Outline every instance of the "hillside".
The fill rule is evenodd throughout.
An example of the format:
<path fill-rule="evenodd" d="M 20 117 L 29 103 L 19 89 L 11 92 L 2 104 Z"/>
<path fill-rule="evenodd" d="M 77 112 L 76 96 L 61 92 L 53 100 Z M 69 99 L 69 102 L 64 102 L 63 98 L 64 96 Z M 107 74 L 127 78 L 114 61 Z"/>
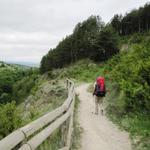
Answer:
<path fill-rule="evenodd" d="M 44 73 L 50 70 L 58 68 L 62 68 L 80 60 L 88 58 L 96 62 L 101 62 L 105 61 L 109 59 L 114 55 L 115 55 L 119 52 L 120 38 L 123 38 L 137 33 L 142 34 L 149 31 L 150 27 L 150 3 L 146 3 L 145 5 L 137 9 L 134 9 L 124 15 L 120 14 L 116 14 L 107 24 L 103 22 L 101 17 L 92 15 L 89 18 L 82 22 L 80 22 L 74 27 L 73 32 L 72 34 L 67 36 L 61 41 L 58 44 L 55 48 L 49 50 L 49 52 L 42 58 L 40 68 L 40 73 Z M 138 41 L 138 36 L 137 34 L 137 39 L 134 39 Z"/>
<path fill-rule="evenodd" d="M 41 75 L 39 74 L 37 69 L 27 67 L 18 65 L 7 64 L 3 62 L 1 62 L 0 75 L 0 114 L 1 118 L 0 125 L 0 140 L 17 129 L 29 123 L 47 113 L 55 109 L 61 105 L 63 103 L 67 96 L 67 91 L 65 87 L 65 79 L 56 79 L 52 78 L 47 74 Z M 58 147 L 54 141 L 53 145 L 51 142 L 60 136 L 58 131 L 53 135 L 55 136 L 45 143 L 51 148 Z M 41 147 L 42 149 L 42 144 Z"/>
<path fill-rule="evenodd" d="M 67 36 L 61 41 L 42 58 L 40 68 L 33 68 L 21 65 L 0 62 L 0 115 L 1 119 L 0 124 L 0 140 L 18 128 L 34 120 L 58 107 L 63 103 L 67 96 L 67 91 L 65 87 L 65 80 L 68 78 L 75 82 L 76 86 L 80 85 L 78 92 L 80 96 L 76 96 L 76 106 L 81 95 L 82 102 L 86 103 L 85 99 L 89 100 L 86 106 L 90 108 L 86 111 L 79 111 L 83 112 L 81 121 L 85 118 L 84 113 L 91 113 L 91 107 L 93 110 L 94 107 L 92 99 L 93 85 L 98 76 L 104 76 L 105 78 L 107 92 L 104 105 L 105 107 L 106 114 L 105 118 L 99 120 L 94 118 L 97 126 L 97 131 L 101 130 L 103 133 L 103 126 L 108 125 L 106 129 L 112 129 L 106 136 L 104 144 L 107 147 L 109 136 L 113 137 L 114 133 L 117 138 L 119 134 L 118 140 L 113 142 L 118 143 L 119 137 L 123 137 L 121 132 L 113 126 L 115 124 L 121 129 L 127 131 L 130 135 L 133 149 L 138 150 L 150 150 L 150 114 L 149 110 L 150 106 L 150 33 L 150 23 L 149 19 L 150 9 L 150 4 L 148 3 L 138 9 L 130 11 L 123 16 L 117 14 L 107 24 L 102 21 L 101 17 L 97 16 L 91 16 L 84 21 L 77 24 L 74 29 L 72 34 Z M 49 149 L 57 149 L 60 142 L 60 137 L 61 131 L 57 130 L 43 145 Z M 80 135 L 77 135 L 81 132 L 75 119 L 75 125 L 74 139 L 78 141 Z M 126 137 L 127 143 L 131 143 L 128 137 Z M 106 122 L 101 124 L 101 128 L 98 124 L 103 121 Z M 98 134 L 96 134 L 98 139 L 102 137 Z M 94 126 L 87 126 L 92 130 Z M 41 144 L 39 150 L 44 149 Z M 88 119 L 92 119 L 86 114 Z M 82 106 L 83 110 L 87 108 Z M 75 113 L 77 113 L 77 109 L 76 107 Z M 123 144 L 124 138 L 122 138 L 122 142 Z M 99 141 L 97 140 L 97 144 L 99 145 Z M 112 121 L 111 124 L 108 118 Z M 91 142 L 85 141 L 89 144 Z M 114 144 L 114 149 L 116 144 Z"/>
<path fill-rule="evenodd" d="M 149 74 L 150 68 L 150 47 L 149 42 L 150 44 L 149 32 L 146 37 L 146 35 L 131 36 L 131 38 L 128 38 L 128 43 L 127 41 L 128 48 L 112 59 L 107 64 L 111 64 L 108 68 L 110 72 L 110 77 L 113 81 L 109 86 L 110 89 L 113 89 L 111 93 L 108 97 L 109 107 L 107 108 L 108 114 L 112 120 L 116 122 L 124 129 L 130 132 L 133 140 L 133 147 L 139 150 L 145 149 L 149 149 L 149 140 L 150 134 L 149 128 L 150 124 L 149 117 L 150 99 L 149 95 L 150 91 L 150 82 L 149 84 L 150 78 Z"/>
<path fill-rule="evenodd" d="M 21 98 L 18 99 L 18 97 L 19 95 L 16 94 L 20 93 L 20 95 L 22 98 L 27 94 L 27 90 L 29 91 L 33 83 L 31 80 L 37 77 L 37 74 L 38 70 L 34 68 L 32 68 L 25 66 L 14 64 L 10 64 L 2 62 L 0 62 L 0 103 L 4 103 L 11 102 L 13 100 L 19 103 L 20 100 L 21 102 Z M 28 86 L 26 82 L 26 89 L 19 89 L 27 80 L 29 81 L 28 84 Z M 22 93 L 21 91 L 19 92 L 18 90 L 22 90 Z M 31 78 L 30 81 L 28 79 Z"/>
<path fill-rule="evenodd" d="M 96 63 L 88 59 L 81 60 L 67 67 L 59 69 L 55 69 L 48 72 L 47 73 L 50 78 L 59 80 L 68 77 L 76 81 L 76 83 L 86 82 L 91 83 L 92 81 L 92 88 L 95 81 L 96 77 L 101 75 L 105 77 L 106 81 L 106 85 L 109 92 L 108 93 L 106 99 L 107 99 L 106 103 L 107 107 L 107 114 L 110 119 L 117 124 L 123 129 L 127 130 L 131 135 L 133 147 L 138 150 L 149 149 L 149 136 L 150 131 L 149 128 L 150 124 L 149 120 L 150 96 L 149 98 L 150 88 L 150 82 L 149 84 L 150 78 L 149 74 L 150 66 L 150 36 L 149 32 L 142 34 L 136 33 L 132 35 L 127 36 L 119 38 L 119 44 L 122 49 L 116 56 L 114 56 L 106 62 L 100 63 Z"/>
<path fill-rule="evenodd" d="M 149 32 L 143 34 L 136 34 L 124 37 L 119 39 L 119 43 L 120 47 L 124 47 L 121 45 L 126 45 L 118 54 L 107 61 L 103 62 L 97 63 L 89 59 L 84 59 L 70 65 L 66 67 L 49 71 L 42 75 L 33 72 L 22 78 L 24 82 L 17 81 L 19 90 L 20 85 L 25 84 L 24 88 L 27 86 L 26 82 L 30 80 L 29 79 L 33 80 L 33 74 L 37 76 L 36 83 L 31 86 L 30 92 L 22 100 L 20 104 L 16 107 L 14 103 L 5 105 L 0 107 L 0 115 L 5 117 L 1 119 L 6 121 L 3 122 L 3 125 L 7 124 L 11 128 L 10 132 L 11 131 L 37 118 L 48 111 L 52 110 L 61 105 L 66 96 L 66 92 L 64 88 L 64 84 L 63 81 L 68 77 L 80 84 L 83 82 L 90 83 L 93 87 L 93 82 L 95 81 L 96 77 L 100 75 L 105 76 L 106 80 L 106 86 L 109 91 L 106 98 L 107 114 L 112 121 L 117 124 L 123 129 L 127 130 L 130 134 L 132 139 L 133 147 L 138 150 L 149 150 L 149 128 L 150 124 L 149 119 L 149 86 L 150 88 L 149 81 L 150 80 L 149 71 L 150 58 Z M 8 120 L 4 120 L 8 117 L 9 116 L 3 115 L 10 111 L 12 112 L 11 116 L 13 121 L 12 125 Z M 4 125 L 0 133 L 2 138 L 9 133 L 11 133 L 5 130 Z M 6 68 L 1 70 L 9 70 L 14 71 L 14 67 L 10 69 L 6 64 Z M 57 139 L 59 135 L 59 132 L 54 137 L 54 139 Z M 54 141 L 52 145 L 57 147 Z M 91 91 L 91 88 L 88 89 Z"/>
<path fill-rule="evenodd" d="M 18 107 L 22 111 L 22 115 L 25 121 L 28 122 L 29 122 L 50 111 L 56 108 L 62 104 L 66 98 L 67 96 L 67 92 L 65 88 L 65 84 L 64 80 L 50 79 L 47 75 L 43 75 L 38 78 L 36 85 L 32 88 L 30 93 Z"/>
<path fill-rule="evenodd" d="M 8 69 L 13 70 L 18 69 L 22 70 L 26 69 L 30 69 L 31 67 L 23 65 L 17 64 L 5 63 L 7 62 L 0 61 L 0 67 L 2 71 L 2 67 L 4 69 Z"/>
<path fill-rule="evenodd" d="M 0 139 L 4 137 L 8 134 L 12 132 L 12 131 L 20 126 L 22 122 L 21 116 L 20 115 L 16 108 L 18 107 L 16 106 L 23 102 L 25 98 L 29 95 L 29 93 L 35 84 L 35 81 L 38 77 L 38 71 L 32 68 L 26 67 L 26 66 L 4 63 L 5 62 L 0 62 L 0 113 L 1 119 L 0 128 Z"/>
<path fill-rule="evenodd" d="M 88 58 L 96 62 L 101 62 L 107 60 L 119 52 L 117 38 L 118 40 L 118 36 L 110 26 L 106 26 L 99 16 L 91 16 L 86 20 L 77 24 L 74 29 L 72 34 L 66 37 L 66 38 L 59 42 L 59 44 L 54 49 L 50 49 L 50 51 L 42 58 L 41 63 L 40 69 L 41 73 L 44 73 L 50 70 L 58 68 L 62 68 L 72 63 L 74 63 L 82 59 L 84 59 Z"/>
<path fill-rule="evenodd" d="M 1 118 L 0 127 L 0 139 L 4 138 L 5 136 L 9 134 L 16 129 L 36 119 L 46 113 L 56 108 L 62 104 L 66 97 L 67 96 L 65 86 L 64 80 L 51 79 L 48 75 L 41 75 L 39 74 L 37 69 L 31 68 L 25 66 L 8 64 L 1 62 L 0 75 L 0 114 Z"/>

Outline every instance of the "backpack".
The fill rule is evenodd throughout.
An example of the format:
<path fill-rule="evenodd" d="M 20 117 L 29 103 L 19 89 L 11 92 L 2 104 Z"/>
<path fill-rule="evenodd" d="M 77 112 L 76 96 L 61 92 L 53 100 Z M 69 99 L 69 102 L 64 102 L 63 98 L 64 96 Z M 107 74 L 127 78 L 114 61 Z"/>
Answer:
<path fill-rule="evenodd" d="M 106 93 L 105 85 L 105 81 L 103 77 L 99 77 L 97 78 L 96 91 L 96 96 L 99 97 L 104 97 Z"/>

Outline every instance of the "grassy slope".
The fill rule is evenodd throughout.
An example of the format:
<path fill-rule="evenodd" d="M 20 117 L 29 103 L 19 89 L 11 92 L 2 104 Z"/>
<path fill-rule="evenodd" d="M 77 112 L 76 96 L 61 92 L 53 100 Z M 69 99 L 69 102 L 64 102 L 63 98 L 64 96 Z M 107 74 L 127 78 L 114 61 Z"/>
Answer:
<path fill-rule="evenodd" d="M 48 72 L 46 76 L 46 79 L 41 79 L 37 84 L 32 90 L 32 93 L 30 105 L 27 110 L 29 113 L 26 117 L 28 118 L 27 121 L 34 119 L 45 113 L 46 111 L 51 110 L 55 108 L 61 104 L 60 100 L 62 100 L 62 96 L 64 99 L 64 95 L 59 95 L 57 100 L 55 100 L 53 96 L 44 104 L 42 98 L 37 97 L 39 96 L 39 91 L 44 88 L 43 87 L 47 86 L 52 87 L 47 91 L 51 92 L 49 93 L 54 92 L 53 89 L 56 88 L 64 89 L 56 86 L 59 84 L 57 81 L 64 81 L 66 77 L 72 78 L 74 80 L 79 83 L 84 82 L 94 82 L 96 77 L 101 75 L 106 77 L 106 81 L 107 89 L 109 89 L 111 94 L 107 94 L 107 99 L 108 105 L 109 107 L 107 108 L 108 114 L 109 117 L 122 128 L 130 132 L 133 139 L 133 143 L 135 148 L 138 150 L 148 150 L 149 140 L 148 141 L 149 133 L 149 125 L 150 123 L 147 117 L 143 117 L 143 115 L 131 113 L 133 114 L 131 114 L 118 117 L 124 110 L 124 105 L 123 101 L 119 100 L 124 97 L 124 93 L 118 93 L 116 83 L 112 81 L 112 65 L 110 60 L 106 63 L 96 64 L 93 62 L 87 59 L 88 60 L 82 60 L 65 68 L 61 69 L 58 69 Z M 140 36 L 136 34 L 128 37 L 123 37 L 125 38 L 121 39 L 120 46 L 120 48 L 123 43 L 126 47 L 122 50 L 128 51 L 133 43 L 138 43 L 142 41 L 144 41 L 142 40 L 149 37 L 145 35 Z M 56 142 L 60 136 L 60 131 L 56 131 L 53 136 L 52 136 L 50 141 L 55 144 L 51 144 L 51 149 L 57 149 L 59 143 Z M 49 142 L 44 142 L 40 149 L 49 145 Z M 114 105 L 118 107 L 117 111 L 115 111 L 112 108 Z M 114 57 L 113 61 L 118 61 L 118 59 Z M 20 108 L 23 110 L 24 107 L 21 104 Z M 42 106 L 42 111 L 39 111 L 40 106 Z M 123 52 L 123 53 L 119 55 L 128 55 Z M 34 99 L 38 99 L 39 98 L 39 100 L 37 101 Z M 57 93 L 53 94 L 57 96 Z M 56 82 L 57 84 L 56 84 L 52 82 Z M 49 81 L 46 80 L 48 79 Z"/>
<path fill-rule="evenodd" d="M 65 87 L 65 80 L 59 80 L 56 78 L 54 79 L 49 77 L 48 74 L 43 74 L 45 75 L 40 76 L 36 83 L 36 84 L 32 89 L 29 96 L 25 99 L 25 102 L 21 103 L 18 107 L 23 117 L 23 121 L 22 125 L 24 125 L 40 117 L 46 113 L 51 111 L 62 105 L 67 96 L 67 91 Z M 59 129 L 57 129 L 51 136 L 38 147 L 38 150 L 56 150 L 59 148 L 61 148 L 62 143 L 60 142 L 61 140 L 61 130 Z"/>
<path fill-rule="evenodd" d="M 18 65 L 13 65 L 0 62 L 0 73 L 1 77 L 0 79 L 4 82 L 3 84 L 5 85 L 9 83 L 13 90 L 13 94 L 11 91 L 10 96 L 11 102 L 15 97 L 16 105 L 14 102 L 6 104 L 0 104 L 0 116 L 2 117 L 0 127 L 0 139 L 4 137 L 14 130 L 26 124 L 48 112 L 56 108 L 61 105 L 66 98 L 67 95 L 64 81 L 60 80 L 49 78 L 46 74 L 41 76 L 37 72 L 31 71 L 31 69 L 30 68 Z M 9 119 L 11 116 L 11 120 Z"/>
<path fill-rule="evenodd" d="M 113 60 L 115 66 L 118 61 L 118 56 L 122 59 L 122 56 L 128 58 L 128 56 L 126 56 L 130 50 L 134 42 L 134 44 L 135 44 L 145 40 L 145 35 L 140 36 L 135 34 L 135 35 L 121 39 L 120 46 L 120 48 L 123 43 L 126 47 L 122 49 L 127 52 L 123 52 L 116 57 L 106 63 L 96 64 L 93 62 L 87 59 L 88 60 L 82 60 L 76 63 L 66 67 L 62 69 L 58 69 L 51 71 L 48 72 L 47 75 L 51 80 L 64 80 L 68 77 L 74 79 L 77 84 L 83 82 L 88 82 L 90 83 L 95 81 L 96 77 L 101 75 L 106 77 L 106 81 L 107 89 L 111 90 L 109 91 L 111 92 L 107 94 L 107 103 L 108 107 L 107 108 L 108 116 L 114 123 L 118 124 L 121 128 L 126 130 L 130 133 L 133 143 L 135 149 L 140 150 L 147 150 L 149 149 L 148 145 L 149 127 L 149 122 L 148 118 L 142 115 L 134 113 L 123 115 L 122 114 L 124 111 L 124 103 L 122 99 L 126 96 L 120 91 L 118 94 L 118 84 L 113 81 L 113 77 L 112 75 L 113 69 L 112 62 Z M 60 137 L 61 133 L 58 129 L 54 134 L 49 140 L 50 140 L 50 142 L 46 141 L 39 149 L 45 148 L 45 149 L 51 145 L 51 149 L 56 149 L 61 146 L 59 145 L 62 144 L 56 141 L 60 141 Z M 78 137 L 80 133 L 80 129 L 76 122 L 75 127 L 75 136 L 74 136 L 76 143 L 73 143 L 73 149 L 78 149 Z M 123 69 L 126 65 L 127 64 L 122 64 Z M 134 53 L 130 55 L 135 55 Z M 113 109 L 114 107 L 118 109 Z M 49 143 L 54 143 L 52 144 Z"/>
<path fill-rule="evenodd" d="M 28 68 L 24 66 L 17 65 L 7 64 L 3 62 L 0 62 L 0 115 L 1 119 L 0 128 L 0 139 L 4 137 L 8 134 L 14 130 L 19 126 L 20 126 L 22 121 L 21 120 L 19 113 L 16 109 L 16 105 L 14 101 L 14 99 L 17 103 L 17 100 L 15 96 L 14 95 L 13 87 L 16 83 L 24 78 L 26 72 L 29 72 L 29 68 Z M 9 104 L 6 104 L 7 103 Z"/>
<path fill-rule="evenodd" d="M 146 33 L 142 35 L 136 34 L 131 36 L 125 37 L 121 40 L 122 44 L 126 44 L 127 48 L 122 51 L 121 54 L 116 57 L 108 62 L 111 66 L 109 68 L 111 71 L 109 75 L 112 78 L 116 78 L 117 84 L 115 82 L 109 83 L 110 89 L 113 89 L 109 96 L 108 94 L 107 101 L 109 102 L 109 106 L 107 110 L 110 118 L 122 128 L 126 130 L 130 133 L 133 143 L 133 148 L 137 150 L 146 150 L 150 149 L 150 128 L 149 114 L 148 110 L 150 105 L 149 100 L 149 94 L 150 88 L 149 84 L 150 52 L 150 47 L 149 43 L 150 39 L 150 33 Z M 128 93 L 128 98 L 127 96 Z"/>
<path fill-rule="evenodd" d="M 107 101 L 108 105 L 107 109 L 108 115 L 113 122 L 117 124 L 123 129 L 127 130 L 130 134 L 133 142 L 133 148 L 137 150 L 148 150 L 149 148 L 149 139 L 150 127 L 149 129 L 150 123 L 149 118 L 146 114 L 145 116 L 144 114 L 134 110 L 134 111 L 130 113 L 126 113 L 125 103 L 124 98 L 125 100 L 126 96 L 123 91 L 124 90 L 119 90 L 117 89 L 122 87 L 119 84 L 118 86 L 119 80 L 117 82 L 113 81 L 114 74 L 118 73 L 114 71 L 118 70 L 116 71 L 120 72 L 117 67 L 122 67 L 119 69 L 125 69 L 125 71 L 128 71 L 128 67 L 132 71 L 134 71 L 129 74 L 134 74 L 133 79 L 132 79 L 130 75 L 126 80 L 130 82 L 130 83 L 134 82 L 134 76 L 136 80 L 136 78 L 138 69 L 143 61 L 147 64 L 149 64 L 149 59 L 143 59 L 142 61 L 142 57 L 141 55 L 148 57 L 150 55 L 147 53 L 142 53 L 146 47 L 145 41 L 149 41 L 149 33 L 148 33 L 144 35 L 140 35 L 136 34 L 132 36 L 122 38 L 120 43 L 126 45 L 125 49 L 117 56 L 110 60 L 106 63 L 96 64 L 89 60 L 84 60 L 80 61 L 77 63 L 65 68 L 61 69 L 59 69 L 49 72 L 49 75 L 53 78 L 57 77 L 58 79 L 68 77 L 72 78 L 76 81 L 81 82 L 94 82 L 96 77 L 100 75 L 105 76 L 106 80 L 107 89 L 111 90 L 109 91 L 111 92 L 107 94 Z M 133 66 L 137 64 L 137 68 Z M 128 61 L 128 59 L 130 59 L 133 61 Z M 146 104 L 149 105 L 149 103 Z M 135 89 L 136 91 L 136 86 Z"/>
<path fill-rule="evenodd" d="M 35 119 L 52 110 L 53 110 L 59 106 L 63 103 L 67 96 L 67 92 L 65 88 L 65 84 L 63 80 L 58 81 L 57 79 L 50 79 L 47 75 L 43 75 L 39 77 L 40 78 L 36 81 L 36 85 L 32 88 L 30 93 L 28 97 L 24 99 L 24 102 L 19 105 L 18 108 L 19 109 L 21 110 L 21 113 L 25 121 L 24 122 L 26 123 L 31 121 Z"/>

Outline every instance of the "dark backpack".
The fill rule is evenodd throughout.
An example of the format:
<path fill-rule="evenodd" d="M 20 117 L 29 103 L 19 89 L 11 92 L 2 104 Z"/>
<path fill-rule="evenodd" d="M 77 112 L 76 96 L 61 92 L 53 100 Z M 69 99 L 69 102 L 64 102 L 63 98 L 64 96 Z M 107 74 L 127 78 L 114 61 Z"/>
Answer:
<path fill-rule="evenodd" d="M 106 93 L 105 86 L 104 84 L 104 88 L 101 88 L 99 84 L 96 84 L 96 96 L 99 97 L 104 97 Z M 104 90 L 101 90 L 102 89 Z"/>

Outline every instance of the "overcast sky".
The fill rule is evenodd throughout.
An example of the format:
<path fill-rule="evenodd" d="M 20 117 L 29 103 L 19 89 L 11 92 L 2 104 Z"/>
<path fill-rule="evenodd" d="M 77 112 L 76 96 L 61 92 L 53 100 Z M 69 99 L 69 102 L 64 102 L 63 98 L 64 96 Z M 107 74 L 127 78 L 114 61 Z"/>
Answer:
<path fill-rule="evenodd" d="M 101 15 L 103 22 L 108 22 L 112 18 L 114 14 L 119 13 L 123 14 L 129 11 L 134 8 L 138 8 L 139 6 L 143 6 L 149 0 L 0 0 L 0 60 L 6 61 L 27 62 L 39 63 L 43 55 L 47 53 L 50 48 L 54 48 L 63 37 L 72 33 L 74 27 L 77 23 L 82 21 L 86 19 L 91 15 Z"/>

